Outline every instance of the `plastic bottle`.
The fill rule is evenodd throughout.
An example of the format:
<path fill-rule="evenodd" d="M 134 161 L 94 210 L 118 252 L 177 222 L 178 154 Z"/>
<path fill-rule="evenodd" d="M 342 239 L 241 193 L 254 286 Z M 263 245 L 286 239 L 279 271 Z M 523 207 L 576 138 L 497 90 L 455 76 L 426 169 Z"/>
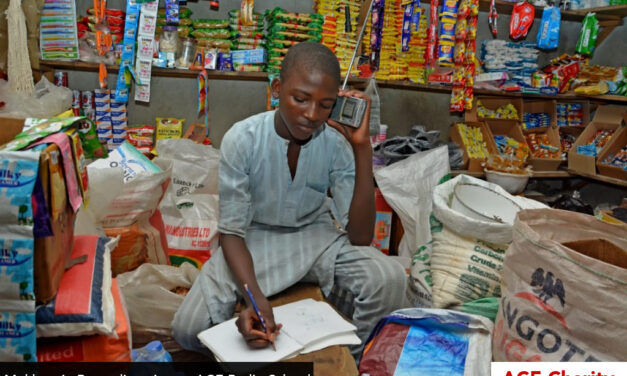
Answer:
<path fill-rule="evenodd" d="M 133 362 L 172 362 L 171 356 L 163 347 L 161 342 L 157 340 L 149 343 L 144 347 L 132 350 L 131 355 Z"/>

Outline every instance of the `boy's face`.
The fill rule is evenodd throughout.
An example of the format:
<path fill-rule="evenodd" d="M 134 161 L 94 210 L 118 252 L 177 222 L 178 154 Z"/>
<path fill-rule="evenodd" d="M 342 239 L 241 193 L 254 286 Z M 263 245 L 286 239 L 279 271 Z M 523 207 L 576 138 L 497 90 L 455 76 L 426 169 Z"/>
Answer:
<path fill-rule="evenodd" d="M 273 90 L 279 94 L 280 103 L 279 110 L 282 119 L 288 128 L 292 136 L 298 140 L 306 140 L 328 119 L 339 90 L 339 85 L 331 76 L 314 69 L 308 71 L 301 66 L 293 67 L 288 76 L 280 83 L 277 79 L 273 84 Z"/>

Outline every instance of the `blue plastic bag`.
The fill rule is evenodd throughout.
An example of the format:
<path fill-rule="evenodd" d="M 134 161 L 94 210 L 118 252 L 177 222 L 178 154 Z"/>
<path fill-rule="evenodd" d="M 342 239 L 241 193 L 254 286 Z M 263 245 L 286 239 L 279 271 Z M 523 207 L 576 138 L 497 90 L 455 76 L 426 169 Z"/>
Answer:
<path fill-rule="evenodd" d="M 559 44 L 559 40 L 561 16 L 559 8 L 552 6 L 544 9 L 537 36 L 537 48 L 544 50 L 549 50 L 556 49 Z"/>

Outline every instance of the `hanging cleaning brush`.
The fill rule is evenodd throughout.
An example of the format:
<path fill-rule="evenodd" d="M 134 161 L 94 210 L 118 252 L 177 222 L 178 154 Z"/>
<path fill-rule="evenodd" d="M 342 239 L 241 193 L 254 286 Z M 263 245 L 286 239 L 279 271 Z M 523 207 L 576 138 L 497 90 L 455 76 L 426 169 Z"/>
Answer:
<path fill-rule="evenodd" d="M 27 43 L 27 34 L 25 17 L 21 7 L 21 0 L 11 0 L 6 13 L 8 21 L 8 35 L 9 39 L 8 54 L 8 81 L 11 88 L 16 91 L 27 94 L 32 95 L 34 91 L 33 77 L 31 68 Z"/>

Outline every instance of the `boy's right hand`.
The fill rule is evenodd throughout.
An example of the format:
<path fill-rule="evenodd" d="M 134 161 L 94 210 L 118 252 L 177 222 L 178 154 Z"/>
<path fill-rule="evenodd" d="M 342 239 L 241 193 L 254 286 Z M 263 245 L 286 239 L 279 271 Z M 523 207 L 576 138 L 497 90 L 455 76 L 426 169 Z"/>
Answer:
<path fill-rule="evenodd" d="M 257 304 L 266 324 L 267 332 L 264 332 L 260 321 L 252 305 L 248 306 L 241 311 L 236 323 L 238 330 L 247 342 L 250 347 L 257 348 L 267 347 L 270 343 L 275 341 L 276 337 L 279 333 L 282 326 L 281 324 L 275 324 L 272 308 L 267 300 L 264 296 L 262 299 L 256 299 Z"/>

